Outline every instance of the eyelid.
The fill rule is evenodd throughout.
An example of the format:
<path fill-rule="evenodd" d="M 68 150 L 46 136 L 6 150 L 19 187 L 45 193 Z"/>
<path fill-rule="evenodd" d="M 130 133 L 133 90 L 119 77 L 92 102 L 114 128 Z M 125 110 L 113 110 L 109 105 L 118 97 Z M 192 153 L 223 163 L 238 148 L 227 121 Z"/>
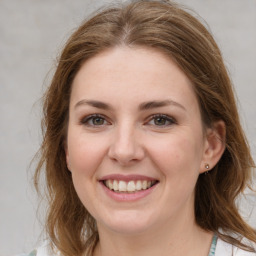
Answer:
<path fill-rule="evenodd" d="M 159 113 L 158 114 L 154 114 L 149 116 L 144 123 L 144 125 L 148 125 L 153 126 L 159 128 L 164 128 L 169 127 L 177 123 L 176 119 L 171 116 L 165 114 Z M 98 128 L 103 126 L 110 125 L 111 125 L 111 123 L 107 117 L 105 115 L 97 113 L 93 113 L 95 114 L 90 114 L 82 117 L 79 121 L 79 124 L 84 125 L 90 127 Z M 169 122 L 168 124 L 159 125 L 155 124 L 151 124 L 149 123 L 155 119 L 156 118 L 162 118 Z M 94 118 L 100 118 L 104 120 L 104 123 L 102 124 L 97 125 L 95 124 L 88 124 L 90 123 L 88 122 Z"/>
<path fill-rule="evenodd" d="M 92 114 L 82 117 L 79 122 L 81 125 L 92 126 L 90 127 L 104 126 L 108 124 L 110 124 L 110 123 L 106 117 L 107 116 L 105 116 L 101 114 L 95 113 L 93 114 Z M 105 119 L 103 120 L 107 122 L 107 124 L 99 125 L 88 124 L 88 122 L 93 118 L 100 118 Z"/>
<path fill-rule="evenodd" d="M 172 124 L 177 124 L 177 123 L 176 119 L 168 115 L 159 113 L 158 114 L 154 114 L 150 116 L 149 115 L 149 119 L 148 117 L 147 120 L 145 124 L 149 124 L 150 126 L 149 122 L 153 120 L 155 118 L 165 118 L 166 120 L 166 121 L 170 122 L 170 124 L 164 125 L 160 126 L 162 125 L 153 125 L 151 126 L 162 128 L 168 127 L 174 125 Z"/>

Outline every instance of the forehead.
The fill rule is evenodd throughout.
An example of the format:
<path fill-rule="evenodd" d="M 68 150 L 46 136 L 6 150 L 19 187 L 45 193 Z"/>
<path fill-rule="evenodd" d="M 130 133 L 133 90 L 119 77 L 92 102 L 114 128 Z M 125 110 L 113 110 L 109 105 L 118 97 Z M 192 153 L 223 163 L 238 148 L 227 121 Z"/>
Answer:
<path fill-rule="evenodd" d="M 177 100 L 193 104 L 196 99 L 192 84 L 188 78 L 174 62 L 170 57 L 157 50 L 149 48 L 142 48 L 116 47 L 105 51 L 86 61 L 78 72 L 74 79 L 72 87 L 71 104 L 74 100 L 79 101 L 84 97 L 86 98 L 91 97 L 104 100 L 110 100 L 117 96 L 128 101 L 129 99 L 133 101 L 136 99 L 141 100 L 161 100 L 165 97 L 173 97 Z"/>

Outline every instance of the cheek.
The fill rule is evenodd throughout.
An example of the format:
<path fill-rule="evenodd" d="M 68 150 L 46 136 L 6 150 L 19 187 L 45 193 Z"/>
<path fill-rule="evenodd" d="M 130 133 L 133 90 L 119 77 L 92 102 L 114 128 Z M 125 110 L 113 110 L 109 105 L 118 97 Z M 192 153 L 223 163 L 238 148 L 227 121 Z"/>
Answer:
<path fill-rule="evenodd" d="M 72 178 L 74 186 L 78 196 L 85 207 L 94 217 L 95 214 L 94 202 L 95 200 L 97 179 L 97 171 L 102 162 L 105 154 L 105 146 L 104 141 L 97 139 L 96 140 L 96 136 L 91 136 L 82 132 L 69 130 L 71 131 L 68 135 L 68 155 L 70 166 L 70 170 L 72 174 Z"/>
<path fill-rule="evenodd" d="M 68 139 L 68 159 L 70 167 L 72 172 L 81 173 L 88 175 L 93 174 L 102 160 L 104 156 L 106 151 L 106 147 L 103 141 L 96 138 L 96 136 L 91 136 L 83 134 L 75 133 L 70 132 Z"/>
<path fill-rule="evenodd" d="M 158 140 L 151 143 L 155 145 L 149 148 L 150 157 L 154 165 L 158 170 L 161 176 L 160 179 L 163 183 L 164 193 L 162 203 L 166 205 L 165 212 L 166 216 L 170 216 L 170 214 L 179 214 L 179 210 L 183 207 L 188 207 L 193 208 L 195 186 L 198 178 L 199 173 L 200 159 L 198 149 L 198 145 L 195 141 L 183 136 L 171 136 L 167 139 L 163 140 Z M 167 206 L 166 201 L 169 202 Z"/>
<path fill-rule="evenodd" d="M 182 174 L 187 175 L 193 174 L 195 172 L 199 171 L 202 155 L 202 148 L 200 145 L 200 140 L 190 139 L 194 137 L 182 136 L 175 135 L 168 138 L 161 139 L 157 139 L 148 146 L 148 150 L 151 158 L 161 171 L 166 175 L 175 175 L 182 176 Z"/>

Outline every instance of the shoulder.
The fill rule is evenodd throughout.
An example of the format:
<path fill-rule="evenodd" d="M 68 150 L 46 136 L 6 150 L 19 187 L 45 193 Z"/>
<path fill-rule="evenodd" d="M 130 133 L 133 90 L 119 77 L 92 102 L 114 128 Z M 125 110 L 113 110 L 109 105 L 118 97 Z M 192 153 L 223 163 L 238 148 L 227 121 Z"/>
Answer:
<path fill-rule="evenodd" d="M 254 252 L 249 252 L 241 249 L 218 238 L 215 252 L 215 256 L 251 256 L 256 256 L 256 253 Z M 253 247 L 256 248 L 255 244 Z"/>

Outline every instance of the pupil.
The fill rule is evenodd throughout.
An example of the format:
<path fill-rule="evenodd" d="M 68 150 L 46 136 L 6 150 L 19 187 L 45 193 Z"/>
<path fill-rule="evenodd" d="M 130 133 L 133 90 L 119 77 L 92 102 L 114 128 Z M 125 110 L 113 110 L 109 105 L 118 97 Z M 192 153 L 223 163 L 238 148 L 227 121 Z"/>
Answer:
<path fill-rule="evenodd" d="M 155 123 L 157 125 L 165 125 L 166 120 L 164 118 L 160 117 L 158 118 L 156 118 Z"/>
<path fill-rule="evenodd" d="M 103 119 L 99 117 L 98 118 L 94 118 L 93 122 L 94 122 L 95 125 L 102 125 L 103 123 Z"/>

